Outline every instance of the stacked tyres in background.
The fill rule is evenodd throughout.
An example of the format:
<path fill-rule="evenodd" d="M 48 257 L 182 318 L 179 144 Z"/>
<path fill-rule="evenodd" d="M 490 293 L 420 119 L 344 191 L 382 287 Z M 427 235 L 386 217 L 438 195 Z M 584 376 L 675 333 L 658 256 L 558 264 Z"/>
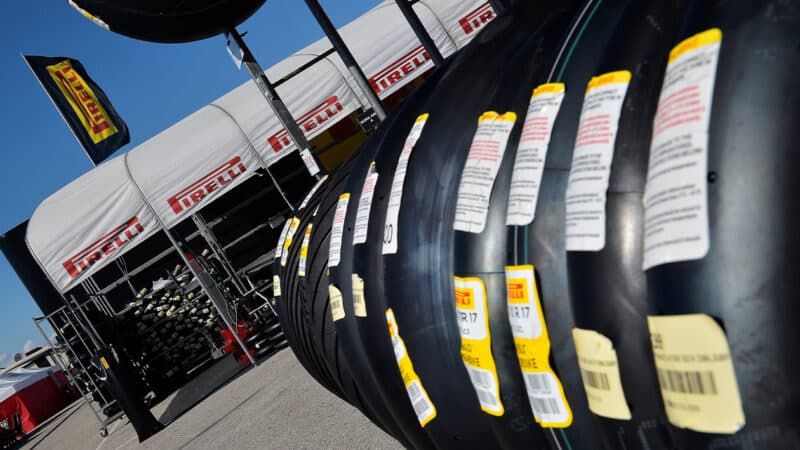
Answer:
<path fill-rule="evenodd" d="M 319 381 L 405 445 L 416 448 L 691 449 L 800 449 L 800 390 L 796 381 L 795 318 L 793 260 L 799 246 L 789 228 L 797 212 L 790 200 L 795 188 L 790 144 L 800 102 L 791 82 L 800 62 L 799 42 L 792 28 L 800 24 L 800 6 L 782 2 L 614 1 L 519 3 L 434 74 L 419 91 L 393 113 L 352 159 L 313 191 L 286 227 L 278 246 L 283 253 L 276 268 L 280 321 L 300 362 Z"/>

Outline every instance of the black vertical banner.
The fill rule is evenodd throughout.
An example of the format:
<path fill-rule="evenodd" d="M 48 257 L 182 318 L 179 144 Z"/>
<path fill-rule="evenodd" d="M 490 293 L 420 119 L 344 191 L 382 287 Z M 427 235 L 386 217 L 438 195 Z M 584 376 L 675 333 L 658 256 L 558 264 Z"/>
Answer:
<path fill-rule="evenodd" d="M 130 137 L 128 127 L 116 111 L 104 92 L 89 76 L 85 69 L 79 61 L 64 57 L 50 57 L 23 55 L 23 57 L 58 110 L 83 147 L 93 164 L 97 165 L 130 141 Z"/>

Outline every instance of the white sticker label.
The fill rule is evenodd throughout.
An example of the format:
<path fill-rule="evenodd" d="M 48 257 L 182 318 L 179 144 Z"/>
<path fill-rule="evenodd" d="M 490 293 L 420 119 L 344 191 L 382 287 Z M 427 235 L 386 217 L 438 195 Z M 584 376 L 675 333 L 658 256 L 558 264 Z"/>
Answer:
<path fill-rule="evenodd" d="M 325 175 L 317 181 L 317 182 L 312 188 L 306 196 L 297 210 L 303 210 L 308 204 L 311 199 L 318 190 L 327 179 L 329 176 Z"/>
<path fill-rule="evenodd" d="M 309 149 L 305 149 L 300 152 L 301 157 L 310 175 L 310 176 L 314 176 L 316 175 L 321 171 Z"/>
<path fill-rule="evenodd" d="M 290 223 L 283 245 L 283 249 L 280 264 L 283 267 L 285 267 L 288 261 L 289 250 L 293 242 L 294 236 L 300 224 L 300 219 L 297 217 L 293 217 L 290 222 Z"/>
<path fill-rule="evenodd" d="M 365 297 L 364 282 L 362 278 L 357 274 L 352 274 L 352 291 L 354 310 L 354 315 L 357 317 L 367 317 L 367 313 Z"/>
<path fill-rule="evenodd" d="M 478 127 L 473 139 L 466 163 L 461 176 L 457 200 L 454 226 L 455 230 L 479 234 L 484 230 L 493 188 L 497 174 L 501 165 L 511 131 L 516 121 L 516 113 L 510 112 L 500 115 L 495 112 L 491 111 L 483 114 L 478 121 Z"/>
<path fill-rule="evenodd" d="M 339 265 L 341 257 L 341 250 L 342 240 L 345 222 L 350 195 L 348 192 L 340 195 L 338 200 L 331 231 L 328 267 L 336 267 Z"/>
<path fill-rule="evenodd" d="M 282 295 L 280 278 L 278 274 L 274 274 L 273 277 L 273 296 L 275 297 L 279 297 Z"/>
<path fill-rule="evenodd" d="M 301 246 L 300 256 L 298 265 L 297 277 L 305 277 L 306 273 L 306 266 L 307 262 L 308 250 L 312 233 L 313 224 L 308 224 L 305 233 Z"/>
<path fill-rule="evenodd" d="M 560 109 L 565 94 L 565 85 L 561 83 L 550 83 L 538 86 L 533 92 L 516 155 L 512 176 L 509 197 L 506 224 L 510 226 L 527 226 L 533 222 L 548 148 L 555 120 Z"/>
<path fill-rule="evenodd" d="M 407 138 L 398 160 L 392 183 L 384 231 L 384 237 L 382 249 L 382 254 L 393 254 L 397 253 L 398 245 L 397 246 L 399 214 L 400 208 L 402 201 L 403 188 L 408 164 L 410 157 L 415 145 L 421 134 L 428 118 L 428 114 L 423 114 L 418 117 Z"/>
<path fill-rule="evenodd" d="M 368 224 L 375 187 L 378 179 L 378 174 L 375 170 L 375 165 L 373 162 L 370 167 L 363 186 L 360 197 L 354 231 L 354 245 L 366 243 L 367 241 Z"/>
<path fill-rule="evenodd" d="M 279 260 L 282 256 L 283 247 L 286 237 L 291 224 L 291 220 L 286 220 L 279 239 L 278 244 L 275 251 L 275 258 Z"/>
<path fill-rule="evenodd" d="M 707 190 L 707 170 L 708 132 L 717 65 L 722 36 L 720 29 L 711 29 L 684 40 L 671 51 L 654 122 L 644 201 L 645 228 L 643 270 L 662 264 L 703 258 L 710 248 Z"/>
<path fill-rule="evenodd" d="M 616 138 L 621 111 L 631 77 L 630 71 L 617 71 L 593 77 L 587 88 L 578 128 L 566 195 L 566 250 L 571 251 L 598 251 L 604 249 L 606 230 L 606 199 Z"/>

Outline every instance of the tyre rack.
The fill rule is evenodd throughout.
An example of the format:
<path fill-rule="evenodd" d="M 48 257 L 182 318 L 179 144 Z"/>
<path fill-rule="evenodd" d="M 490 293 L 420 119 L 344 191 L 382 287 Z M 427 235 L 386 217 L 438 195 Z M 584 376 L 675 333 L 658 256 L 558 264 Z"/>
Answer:
<path fill-rule="evenodd" d="M 94 372 L 90 370 L 90 362 L 96 355 L 96 349 L 93 342 L 101 342 L 100 338 L 91 326 L 82 310 L 90 304 L 100 310 L 104 309 L 97 303 L 91 300 L 82 304 L 77 304 L 74 309 L 68 304 L 48 315 L 33 319 L 34 323 L 47 344 L 58 353 L 66 354 L 69 358 L 66 363 L 59 357 L 54 358 L 59 366 L 70 382 L 78 391 L 100 425 L 99 434 L 104 437 L 108 435 L 108 426 L 125 414 L 119 409 L 106 417 L 105 412 L 117 407 L 116 400 L 103 390 Z M 48 334 L 43 326 L 46 322 L 54 332 Z M 75 335 L 68 338 L 67 333 L 70 329 Z"/>

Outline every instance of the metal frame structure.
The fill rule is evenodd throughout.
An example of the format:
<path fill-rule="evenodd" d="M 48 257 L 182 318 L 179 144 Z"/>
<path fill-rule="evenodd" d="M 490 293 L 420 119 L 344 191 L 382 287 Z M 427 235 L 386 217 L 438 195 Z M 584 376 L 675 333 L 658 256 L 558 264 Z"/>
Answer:
<path fill-rule="evenodd" d="M 60 357 L 55 359 L 60 368 L 67 377 L 69 381 L 78 391 L 101 426 L 99 432 L 103 436 L 108 435 L 108 426 L 125 415 L 121 410 L 104 419 L 104 410 L 114 405 L 116 400 L 105 394 L 98 384 L 96 378 L 81 358 L 82 353 L 78 352 L 64 333 L 65 329 L 69 326 L 73 329 L 78 340 L 87 351 L 90 358 L 95 356 L 98 349 L 95 345 L 101 341 L 93 327 L 84 322 L 86 316 L 83 312 L 80 317 L 73 306 L 68 303 L 50 314 L 33 320 L 39 332 L 51 348 L 70 353 L 78 370 L 78 379 L 73 375 Z M 42 326 L 42 322 L 47 322 L 60 338 L 62 342 L 52 340 Z M 80 311 L 89 303 L 93 303 L 100 311 L 100 307 L 93 299 L 77 306 Z M 97 396 L 100 400 L 96 401 L 92 395 Z"/>

